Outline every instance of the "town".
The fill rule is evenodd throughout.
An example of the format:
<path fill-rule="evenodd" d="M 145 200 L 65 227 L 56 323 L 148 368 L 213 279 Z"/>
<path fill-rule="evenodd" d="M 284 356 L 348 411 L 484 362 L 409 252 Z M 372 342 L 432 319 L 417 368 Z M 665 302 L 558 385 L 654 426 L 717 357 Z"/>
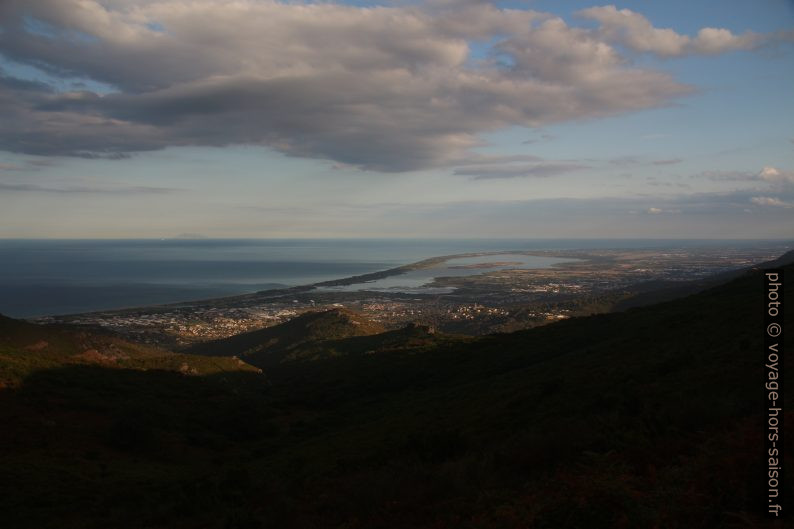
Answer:
<path fill-rule="evenodd" d="M 359 284 L 360 290 L 335 290 L 312 285 L 202 301 L 122 310 L 37 318 L 38 322 L 62 322 L 104 329 L 141 343 L 179 349 L 198 342 L 221 338 L 281 323 L 305 312 L 342 308 L 352 310 L 385 327 L 396 329 L 411 323 L 426 324 L 444 333 L 472 335 L 514 331 L 576 316 L 615 310 L 640 294 L 663 291 L 719 273 L 740 269 L 772 258 L 779 253 L 779 248 L 771 246 L 735 249 L 619 250 L 543 251 L 530 254 L 571 259 L 547 268 L 505 268 L 471 275 L 433 278 L 425 288 L 367 290 L 366 278 L 350 278 L 333 282 L 342 285 Z M 448 256 L 406 266 L 405 270 L 435 266 L 456 256 Z M 482 253 L 480 257 L 493 258 L 495 265 L 505 265 L 500 253 Z"/>

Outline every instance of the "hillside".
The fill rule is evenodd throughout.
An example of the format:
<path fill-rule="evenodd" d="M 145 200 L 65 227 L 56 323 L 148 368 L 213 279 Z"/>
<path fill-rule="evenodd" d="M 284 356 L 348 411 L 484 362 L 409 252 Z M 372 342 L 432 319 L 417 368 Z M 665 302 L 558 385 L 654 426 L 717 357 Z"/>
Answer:
<path fill-rule="evenodd" d="M 314 361 L 350 355 L 364 355 L 405 352 L 409 351 L 413 354 L 423 351 L 431 351 L 442 345 L 457 343 L 463 343 L 467 341 L 465 337 L 437 333 L 430 327 L 417 324 L 410 324 L 403 328 L 387 331 L 376 334 L 326 340 L 318 340 L 302 343 L 293 347 L 287 355 L 282 357 L 272 357 L 267 354 L 243 355 L 246 362 L 265 369 L 276 367 L 276 364 L 292 361 Z"/>
<path fill-rule="evenodd" d="M 632 288 L 636 291 L 624 299 L 619 299 L 610 307 L 610 311 L 620 311 L 628 309 L 676 299 L 691 295 L 713 287 L 721 285 L 745 274 L 748 270 L 741 269 L 722 272 L 699 279 L 681 282 L 664 282 L 652 281 L 636 285 Z M 768 268 L 779 268 L 794 263 L 794 251 L 788 251 L 780 257 L 772 261 L 759 264 L 755 269 Z"/>
<path fill-rule="evenodd" d="M 330 309 L 332 310 L 307 312 L 288 321 L 274 326 L 243 333 L 227 338 L 196 344 L 186 349 L 185 353 L 213 356 L 237 356 L 254 365 L 268 365 L 276 363 L 290 356 L 299 355 L 302 349 L 316 349 L 321 342 L 356 337 L 375 335 L 386 331 L 382 326 L 366 319 L 360 315 L 345 309 Z"/>
<path fill-rule="evenodd" d="M 763 385 L 761 274 L 755 271 L 689 297 L 618 313 L 572 319 L 521 332 L 428 344 L 426 329 L 408 329 L 419 341 L 401 343 L 397 335 L 339 338 L 345 354 L 327 354 L 335 340 L 313 341 L 324 344 L 313 362 L 275 362 L 266 369 L 267 384 L 255 372 L 190 377 L 175 373 L 63 364 L 29 372 L 19 386 L 0 391 L 0 421 L 14 426 L 0 432 L 0 507 L 10 527 L 91 527 L 468 528 L 608 528 L 621 527 L 708 528 L 770 527 L 763 520 Z M 791 468 L 794 448 L 788 436 L 786 466 Z M 790 397 L 785 420 L 793 420 Z M 786 299 L 794 299 L 787 281 Z M 30 328 L 27 340 L 38 338 Z"/>
<path fill-rule="evenodd" d="M 201 357 L 170 352 L 130 342 L 109 334 L 101 334 L 63 325 L 36 325 L 0 315 L 0 386 L 17 386 L 27 377 L 41 370 L 66 366 L 100 366 L 108 368 L 146 370 L 156 369 L 191 375 L 204 375 L 227 372 L 257 372 L 257 369 L 237 359 Z"/>

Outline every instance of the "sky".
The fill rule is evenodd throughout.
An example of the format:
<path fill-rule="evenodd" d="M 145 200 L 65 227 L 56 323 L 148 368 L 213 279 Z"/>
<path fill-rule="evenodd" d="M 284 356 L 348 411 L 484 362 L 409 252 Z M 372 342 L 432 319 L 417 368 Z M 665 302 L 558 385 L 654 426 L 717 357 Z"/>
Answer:
<path fill-rule="evenodd" d="M 479 0 L 288 2 L 260 0 L 3 0 L 0 4 L 0 238 L 336 237 L 665 238 L 793 238 L 794 228 L 794 2 L 781 0 L 737 1 L 630 1 L 613 4 L 552 0 L 494 2 Z"/>

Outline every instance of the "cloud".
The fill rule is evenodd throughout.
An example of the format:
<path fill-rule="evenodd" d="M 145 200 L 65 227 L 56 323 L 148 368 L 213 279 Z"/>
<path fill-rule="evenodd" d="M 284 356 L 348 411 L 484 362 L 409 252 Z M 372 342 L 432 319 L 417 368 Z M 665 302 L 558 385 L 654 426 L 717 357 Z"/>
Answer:
<path fill-rule="evenodd" d="M 539 137 L 535 138 L 531 138 L 526 140 L 521 143 L 527 145 L 541 142 L 545 142 L 553 140 L 557 137 L 549 133 L 544 133 L 539 135 Z"/>
<path fill-rule="evenodd" d="M 691 188 L 691 185 L 684 182 L 675 182 L 663 180 L 659 180 L 654 177 L 646 178 L 647 185 L 655 187 L 680 188 Z"/>
<path fill-rule="evenodd" d="M 181 191 L 180 189 L 150 186 L 132 186 L 98 187 L 82 186 L 76 185 L 59 187 L 45 186 L 27 183 L 8 183 L 0 182 L 0 190 L 8 192 L 29 192 L 42 193 L 65 194 L 83 194 L 87 193 L 110 194 L 159 194 L 172 193 Z"/>
<path fill-rule="evenodd" d="M 364 211 L 356 218 L 369 217 L 368 227 L 376 226 L 396 230 L 403 236 L 430 232 L 435 236 L 457 235 L 463 230 L 474 235 L 488 237 L 579 237 L 588 236 L 633 237 L 644 238 L 655 237 L 668 238 L 672 236 L 691 238 L 791 238 L 781 217 L 794 214 L 794 209 L 755 208 L 753 222 L 748 222 L 746 215 L 740 213 L 749 206 L 749 195 L 740 192 L 717 193 L 673 194 L 665 198 L 655 194 L 617 197 L 611 196 L 588 198 L 553 198 L 507 201 L 467 201 L 384 208 L 379 204 L 370 204 L 371 214 Z M 648 213 L 649 208 L 656 208 L 660 213 Z"/>
<path fill-rule="evenodd" d="M 665 209 L 653 207 L 644 210 L 649 215 L 660 215 L 664 213 L 666 214 L 681 213 L 681 209 Z"/>
<path fill-rule="evenodd" d="M 699 177 L 704 177 L 714 181 L 759 181 L 774 185 L 778 187 L 785 187 L 789 184 L 794 184 L 794 171 L 785 170 L 770 166 L 765 166 L 759 172 L 737 170 L 719 171 L 706 171 L 694 176 Z"/>
<path fill-rule="evenodd" d="M 753 197 L 749 200 L 754 204 L 759 206 L 770 207 L 778 207 L 789 208 L 794 207 L 794 203 L 785 201 L 775 197 L 764 197 L 760 196 L 758 197 Z"/>
<path fill-rule="evenodd" d="M 59 79 L 83 79 L 114 88 L 112 93 L 62 92 L 44 84 L 0 76 L 0 150 L 48 156 L 57 155 L 111 158 L 173 146 L 262 145 L 290 155 L 323 159 L 364 169 L 395 172 L 437 167 L 453 167 L 481 144 L 480 135 L 511 126 L 536 127 L 559 122 L 602 117 L 665 105 L 693 90 L 665 73 L 635 67 L 611 43 L 626 31 L 615 25 L 615 8 L 582 12 L 602 23 L 597 30 L 569 26 L 563 19 L 535 11 L 501 9 L 488 2 L 433 2 L 426 6 L 403 4 L 362 8 L 348 5 L 244 0 L 172 0 L 129 2 L 118 0 L 8 0 L 0 4 L 0 46 L 6 59 L 38 68 Z M 670 46 L 667 55 L 680 54 L 679 49 L 714 53 L 753 43 L 761 37 L 736 36 L 706 27 L 692 43 Z M 491 47 L 485 59 L 472 59 L 471 46 L 477 42 Z M 665 51 L 665 33 L 643 46 Z M 635 30 L 629 31 L 628 42 L 641 42 Z M 636 23 L 638 14 L 624 15 Z"/>
<path fill-rule="evenodd" d="M 744 181 L 751 180 L 757 177 L 757 174 L 749 171 L 729 170 L 708 170 L 692 176 L 695 178 L 706 178 L 713 181 Z"/>
<path fill-rule="evenodd" d="M 791 33 L 783 33 L 767 35 L 750 32 L 737 35 L 726 29 L 708 27 L 700 29 L 695 37 L 680 34 L 669 28 L 655 28 L 645 16 L 628 9 L 617 9 L 614 5 L 586 8 L 578 12 L 579 16 L 597 21 L 600 25 L 597 31 L 605 41 L 620 44 L 634 51 L 651 53 L 664 57 L 674 57 L 695 54 L 717 54 L 737 50 L 752 50 L 776 40 L 790 40 Z"/>
<path fill-rule="evenodd" d="M 525 177 L 551 177 L 587 168 L 588 166 L 578 164 L 549 162 L 548 163 L 512 165 L 508 164 L 502 165 L 483 165 L 454 169 L 454 175 L 473 176 L 475 180 L 491 179 L 518 178 Z"/>
<path fill-rule="evenodd" d="M 621 167 L 637 165 L 654 165 L 658 166 L 665 165 L 673 165 L 681 162 L 682 160 L 677 158 L 673 159 L 649 160 L 643 156 L 636 156 L 621 156 L 608 160 L 610 164 Z"/>
<path fill-rule="evenodd" d="M 538 156 L 529 154 L 507 155 L 500 155 L 476 153 L 471 153 L 460 159 L 454 161 L 454 165 L 459 166 L 493 164 L 493 165 L 523 162 L 540 162 L 545 160 Z"/>
<path fill-rule="evenodd" d="M 642 163 L 641 157 L 635 156 L 620 156 L 609 160 L 610 164 L 622 167 L 634 165 L 638 165 Z"/>
<path fill-rule="evenodd" d="M 13 171 L 17 172 L 41 170 L 41 168 L 55 166 L 55 160 L 48 158 L 37 159 L 28 159 L 20 163 L 6 163 L 0 162 L 0 172 L 8 172 Z"/>
<path fill-rule="evenodd" d="M 764 181 L 777 184 L 782 183 L 794 183 L 794 171 L 787 171 L 766 165 L 758 174 L 758 178 Z"/>

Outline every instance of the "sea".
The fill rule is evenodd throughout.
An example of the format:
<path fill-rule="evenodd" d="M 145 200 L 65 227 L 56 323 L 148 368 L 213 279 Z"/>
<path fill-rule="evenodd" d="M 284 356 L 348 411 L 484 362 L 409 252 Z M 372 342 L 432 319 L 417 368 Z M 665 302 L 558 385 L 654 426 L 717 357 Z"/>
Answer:
<path fill-rule="evenodd" d="M 280 287 L 302 285 L 379 271 L 437 256 L 476 252 L 617 248 L 667 248 L 766 244 L 762 241 L 735 241 L 607 239 L 563 240 L 533 239 L 249 239 L 191 239 L 91 240 L 0 239 L 0 313 L 12 317 L 29 317 L 87 312 L 188 301 L 248 293 Z M 548 267 L 552 262 L 539 257 L 537 262 L 524 260 L 522 267 Z M 459 267 L 448 267 L 460 273 L 479 273 L 483 270 Z"/>

